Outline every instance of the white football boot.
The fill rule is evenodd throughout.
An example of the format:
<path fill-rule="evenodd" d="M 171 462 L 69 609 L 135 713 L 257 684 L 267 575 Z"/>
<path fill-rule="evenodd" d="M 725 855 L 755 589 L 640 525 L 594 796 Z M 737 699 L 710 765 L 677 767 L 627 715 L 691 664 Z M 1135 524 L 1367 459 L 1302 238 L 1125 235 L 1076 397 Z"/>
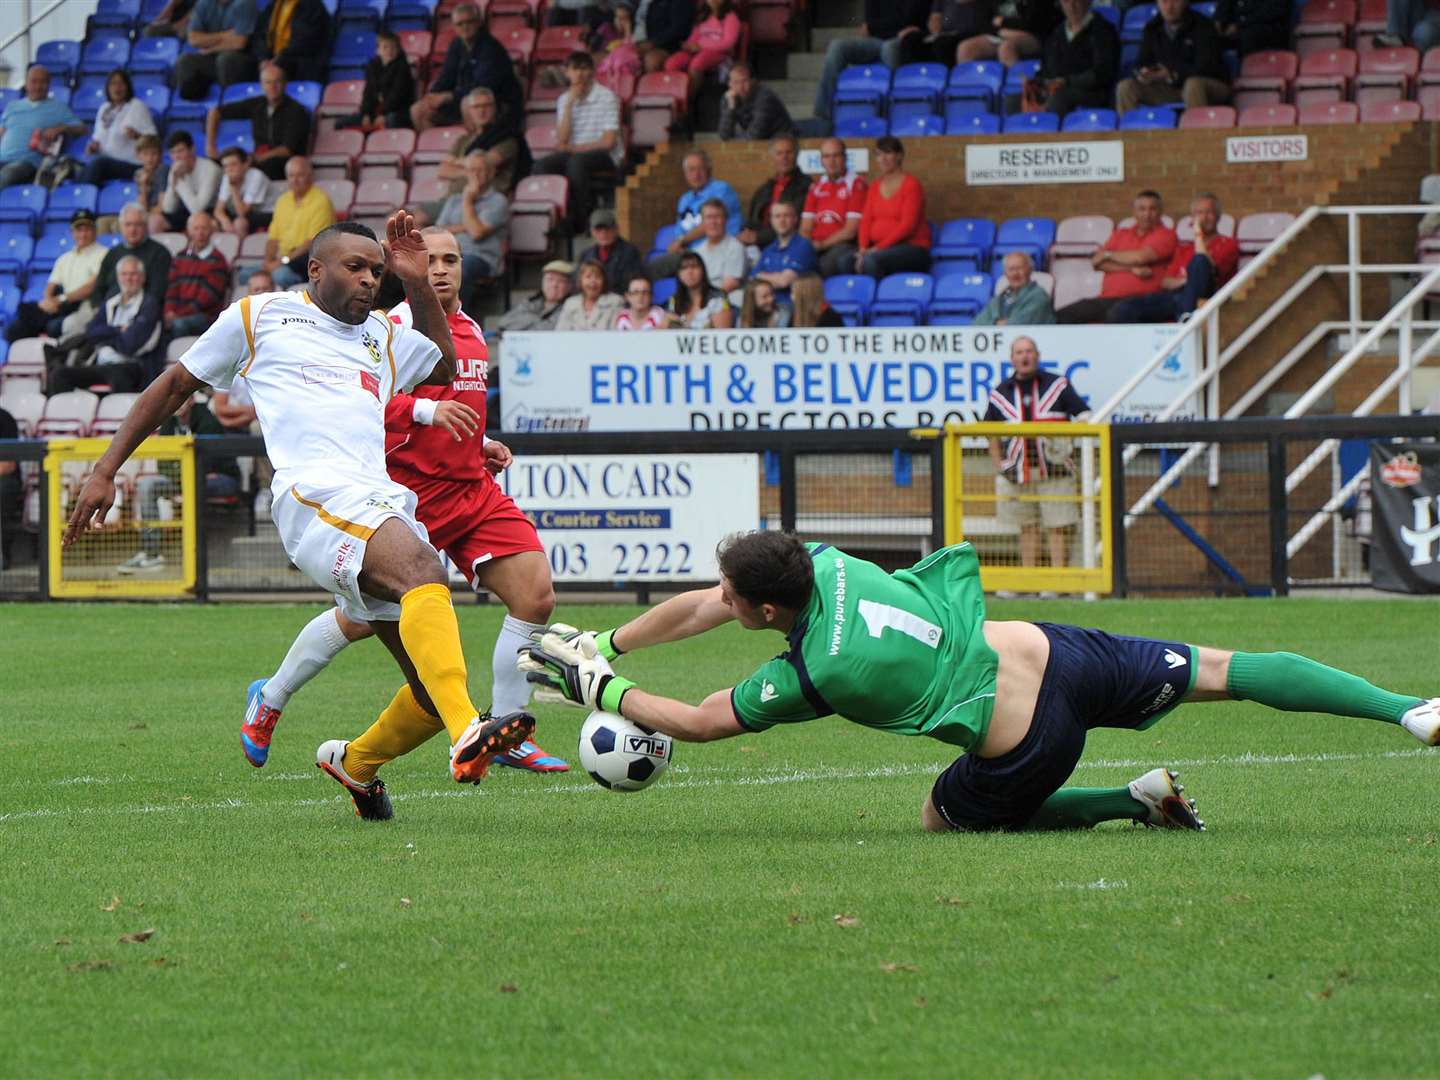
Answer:
<path fill-rule="evenodd" d="M 366 785 L 351 778 L 342 766 L 348 741 L 336 739 L 321 744 L 317 749 L 317 766 L 345 787 L 352 799 L 357 816 L 368 821 L 383 821 L 393 818 L 393 809 L 383 781 L 378 776 Z"/>
<path fill-rule="evenodd" d="M 1440 746 L 1440 698 L 1432 698 L 1408 710 L 1401 718 L 1400 724 L 1426 746 Z"/>
<path fill-rule="evenodd" d="M 1150 771 L 1128 784 L 1130 794 L 1147 808 L 1149 816 L 1143 823 L 1148 827 L 1183 829 L 1204 832 L 1204 822 L 1198 818 L 1194 800 L 1183 796 L 1184 787 L 1177 783 L 1177 772 L 1161 767 Z"/>

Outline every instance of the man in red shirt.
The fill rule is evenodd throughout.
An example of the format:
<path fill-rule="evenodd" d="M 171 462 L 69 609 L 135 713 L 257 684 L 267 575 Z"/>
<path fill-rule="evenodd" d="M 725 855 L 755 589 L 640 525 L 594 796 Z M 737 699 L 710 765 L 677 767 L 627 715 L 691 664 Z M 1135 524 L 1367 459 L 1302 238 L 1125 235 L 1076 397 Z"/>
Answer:
<path fill-rule="evenodd" d="M 815 247 L 821 274 L 828 277 L 852 272 L 857 246 L 858 234 L 866 197 L 867 181 L 848 170 L 846 147 L 840 139 L 832 137 L 822 141 L 820 152 L 824 175 L 811 183 L 804 204 L 800 232 Z"/>
<path fill-rule="evenodd" d="M 488 353 L 481 328 L 460 307 L 461 254 L 453 233 L 435 226 L 422 231 L 429 254 L 430 281 L 446 313 L 457 356 L 456 374 L 451 386 L 420 386 L 411 394 L 397 393 L 385 407 L 387 465 L 391 478 L 418 495 L 417 519 L 427 528 L 431 545 L 447 554 L 475 588 L 496 594 L 508 609 L 493 652 L 492 714 L 499 716 L 526 708 L 532 690 L 515 665 L 516 652 L 530 644 L 530 633 L 544 630 L 555 603 L 548 560 L 533 524 L 493 478 L 513 460 L 508 447 L 484 436 Z M 327 666 L 347 644 L 373 635 L 369 624 L 352 621 L 333 608 L 312 619 L 295 640 L 276 674 L 250 684 L 241 745 L 252 766 L 264 766 L 274 727 L 290 697 Z M 338 739 L 322 744 L 316 757 L 323 769 L 346 786 L 371 782 L 379 766 L 417 747 L 443 727 L 431 704 L 412 696 L 388 709 L 370 730 L 352 744 Z M 495 763 L 540 772 L 564 772 L 569 766 L 528 740 Z M 410 326 L 410 306 L 404 302 L 389 312 L 392 322 Z"/>
<path fill-rule="evenodd" d="M 1196 197 L 1190 206 L 1195 232 L 1194 241 L 1177 247 L 1163 278 L 1161 291 L 1129 298 L 1111 309 L 1106 321 L 1113 323 L 1175 322 L 1192 312 L 1234 276 L 1238 266 L 1238 244 L 1233 238 L 1218 233 L 1221 210 L 1217 197 L 1207 193 Z"/>
<path fill-rule="evenodd" d="M 1164 224 L 1162 196 L 1152 190 L 1145 190 L 1136 195 L 1133 205 L 1134 226 L 1116 229 L 1092 257 L 1092 267 L 1105 273 L 1100 296 L 1075 302 L 1056 311 L 1057 322 L 1064 324 L 1107 322 L 1111 310 L 1123 300 L 1160 291 L 1162 284 L 1161 272 L 1173 256 L 1177 243 L 1175 232 Z"/>

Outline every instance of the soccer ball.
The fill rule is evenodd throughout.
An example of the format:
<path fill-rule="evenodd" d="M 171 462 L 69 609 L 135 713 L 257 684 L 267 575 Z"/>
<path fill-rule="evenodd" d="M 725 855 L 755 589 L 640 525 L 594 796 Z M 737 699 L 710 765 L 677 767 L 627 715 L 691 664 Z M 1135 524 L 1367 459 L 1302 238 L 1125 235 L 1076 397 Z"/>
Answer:
<path fill-rule="evenodd" d="M 614 791 L 639 791 L 651 785 L 666 771 L 674 746 L 670 737 L 630 721 L 616 714 L 598 710 L 591 713 L 582 727 L 579 740 L 580 763 L 601 786 Z"/>

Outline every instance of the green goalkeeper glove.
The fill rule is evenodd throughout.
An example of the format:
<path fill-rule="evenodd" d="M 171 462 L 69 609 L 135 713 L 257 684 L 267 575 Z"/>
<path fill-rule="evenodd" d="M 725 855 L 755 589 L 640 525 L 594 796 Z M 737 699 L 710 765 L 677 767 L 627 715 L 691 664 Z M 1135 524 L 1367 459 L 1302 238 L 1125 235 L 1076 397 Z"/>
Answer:
<path fill-rule="evenodd" d="M 553 634 L 574 645 L 582 639 L 588 639 L 593 643 L 596 654 L 608 661 L 613 661 L 621 655 L 621 651 L 612 641 L 617 629 L 612 629 L 600 632 L 592 631 L 582 631 L 571 625 L 557 622 L 547 627 L 543 634 Z"/>
<path fill-rule="evenodd" d="M 624 695 L 635 683 L 614 674 L 607 659 L 599 654 L 594 635 L 577 631 L 569 638 L 553 629 L 536 636 L 538 641 L 521 653 L 516 667 L 526 674 L 527 680 L 547 692 L 545 700 L 555 700 L 551 695 L 556 694 L 567 703 L 619 714 Z"/>

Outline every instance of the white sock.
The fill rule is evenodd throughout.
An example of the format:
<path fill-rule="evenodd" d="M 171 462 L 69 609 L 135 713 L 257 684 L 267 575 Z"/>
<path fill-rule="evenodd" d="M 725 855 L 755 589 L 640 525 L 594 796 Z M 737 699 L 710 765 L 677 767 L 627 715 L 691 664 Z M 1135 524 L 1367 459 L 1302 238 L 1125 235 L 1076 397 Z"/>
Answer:
<path fill-rule="evenodd" d="M 529 702 L 533 688 L 527 681 L 524 673 L 517 670 L 516 665 L 518 651 L 531 643 L 530 634 L 545 629 L 546 624 L 526 622 L 507 614 L 495 644 L 492 663 L 493 679 L 491 712 L 497 716 L 524 709 Z"/>
<path fill-rule="evenodd" d="M 328 666 L 331 662 L 349 643 L 339 627 L 336 608 L 331 608 L 314 618 L 300 631 L 275 674 L 264 685 L 263 694 L 266 704 L 277 709 L 283 709 L 291 696 Z"/>

